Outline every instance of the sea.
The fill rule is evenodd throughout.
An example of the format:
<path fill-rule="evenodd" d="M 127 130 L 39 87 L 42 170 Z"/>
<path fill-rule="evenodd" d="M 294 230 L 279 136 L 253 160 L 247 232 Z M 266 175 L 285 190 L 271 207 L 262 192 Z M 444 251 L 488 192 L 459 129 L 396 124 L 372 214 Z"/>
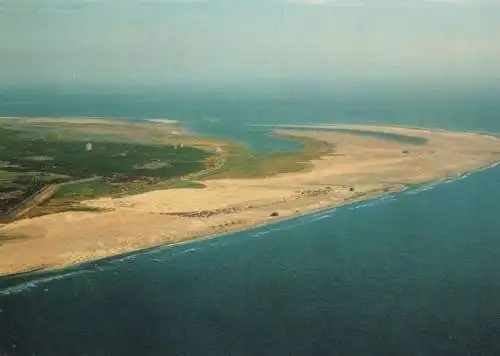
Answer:
<path fill-rule="evenodd" d="M 400 193 L 311 214 L 207 240 L 141 251 L 52 272 L 0 277 L 0 355 L 383 355 L 449 355 L 500 356 L 500 166 L 494 166 L 453 180 L 445 180 Z M 249 148 L 268 152 L 298 149 L 297 143 L 271 136 L 268 127 L 258 125 L 298 123 L 359 123 L 405 125 L 500 133 L 500 94 L 489 90 L 453 91 L 425 90 L 351 91 L 333 90 L 268 92 L 144 90 L 73 90 L 29 88 L 0 89 L 0 116 L 91 116 L 124 117 L 134 120 L 168 118 L 179 120 L 187 129 L 204 135 L 243 141 Z"/>

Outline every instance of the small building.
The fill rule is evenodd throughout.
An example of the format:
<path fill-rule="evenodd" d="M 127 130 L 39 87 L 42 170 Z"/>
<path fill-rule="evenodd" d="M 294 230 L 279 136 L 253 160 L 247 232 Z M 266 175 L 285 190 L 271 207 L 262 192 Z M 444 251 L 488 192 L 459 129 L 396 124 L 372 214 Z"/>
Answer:
<path fill-rule="evenodd" d="M 93 147 L 92 143 L 88 142 L 90 143 L 86 143 L 85 148 L 86 151 L 91 151 Z"/>

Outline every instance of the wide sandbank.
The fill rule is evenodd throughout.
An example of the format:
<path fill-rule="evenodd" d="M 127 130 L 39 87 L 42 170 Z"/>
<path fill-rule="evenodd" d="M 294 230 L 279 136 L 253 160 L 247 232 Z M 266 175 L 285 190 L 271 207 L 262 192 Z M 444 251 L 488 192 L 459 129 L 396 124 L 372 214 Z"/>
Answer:
<path fill-rule="evenodd" d="M 332 151 L 313 161 L 308 171 L 278 174 L 267 177 L 239 179 L 226 178 L 204 180 L 205 189 L 169 189 L 116 198 L 99 198 L 82 202 L 85 206 L 105 209 L 105 212 L 65 212 L 16 221 L 0 227 L 0 234 L 18 237 L 0 245 L 0 274 L 4 275 L 39 269 L 53 269 L 150 247 L 176 243 L 233 231 L 313 211 L 403 190 L 409 185 L 429 182 L 449 177 L 454 177 L 500 162 L 500 139 L 487 134 L 398 127 L 354 125 L 323 125 L 277 130 L 276 134 L 319 140 L 331 145 Z M 355 134 L 356 130 L 385 133 L 424 138 L 427 143 L 420 145 L 373 136 Z"/>

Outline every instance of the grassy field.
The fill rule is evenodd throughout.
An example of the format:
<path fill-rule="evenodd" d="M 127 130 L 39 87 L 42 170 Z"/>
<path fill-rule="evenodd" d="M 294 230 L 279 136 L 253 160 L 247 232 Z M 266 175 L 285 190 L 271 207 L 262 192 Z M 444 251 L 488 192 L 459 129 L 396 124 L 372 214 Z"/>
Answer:
<path fill-rule="evenodd" d="M 58 139 L 53 137 L 29 139 L 21 137 L 16 131 L 0 128 L 0 140 L 7 148 L 0 151 L 0 161 L 9 162 L 11 166 L 7 171 L 27 173 L 32 172 L 45 172 L 52 175 L 55 180 L 66 180 L 55 175 L 63 175 L 72 179 L 80 179 L 96 175 L 106 177 L 117 177 L 122 175 L 128 177 L 157 177 L 168 178 L 183 175 L 203 168 L 203 162 L 209 155 L 205 152 L 195 148 L 188 147 L 178 148 L 174 146 L 146 145 L 123 142 L 104 142 L 92 143 L 92 151 L 86 151 L 84 143 L 62 139 Z M 158 163 L 155 169 L 154 162 Z M 152 165 L 151 169 L 148 164 Z"/>
<path fill-rule="evenodd" d="M 395 133 L 379 132 L 356 129 L 337 128 L 333 127 L 329 128 L 321 127 L 314 130 L 320 131 L 353 134 L 357 136 L 378 138 L 383 140 L 397 142 L 397 143 L 414 145 L 419 146 L 427 144 L 428 140 L 426 138 L 420 137 L 397 134 Z M 294 130 L 300 131 L 302 130 L 307 131 L 312 129 L 307 127 L 303 128 L 297 127 L 293 127 Z"/>
<path fill-rule="evenodd" d="M 19 175 L 18 173 L 14 172 L 12 172 L 0 170 L 0 182 L 4 180 L 9 180 L 13 179 Z"/>
<path fill-rule="evenodd" d="M 166 181 L 168 187 L 194 186 L 186 182 L 175 182 L 178 178 L 204 169 L 212 153 L 195 147 L 149 143 L 151 144 L 115 140 L 108 142 L 101 140 L 93 142 L 90 151 L 86 146 L 87 141 L 82 141 L 80 137 L 53 132 L 51 127 L 42 129 L 36 125 L 31 132 L 26 124 L 17 129 L 10 119 L 7 125 L 0 125 L 0 141 L 2 145 L 0 152 L 0 211 L 6 211 L 43 186 L 63 183 L 56 197 L 91 197 L 152 189 L 157 184 Z M 101 177 L 100 181 L 92 181 L 68 185 L 64 183 L 93 177 Z M 97 130 L 97 126 L 93 123 L 92 130 Z"/>
<path fill-rule="evenodd" d="M 55 196 L 56 197 L 91 197 L 108 195 L 113 193 L 112 187 L 101 181 L 94 181 L 90 182 L 86 182 L 69 185 L 62 185 L 59 189 Z"/>
<path fill-rule="evenodd" d="M 307 170 L 311 167 L 311 161 L 331 152 L 331 148 L 324 142 L 308 138 L 288 137 L 301 143 L 302 147 L 299 151 L 293 152 L 278 152 L 272 153 L 252 152 L 240 145 L 233 145 L 224 154 L 225 162 L 221 168 L 201 177 L 201 179 L 243 178 L 255 178 L 266 177 L 281 173 L 296 172 Z"/>

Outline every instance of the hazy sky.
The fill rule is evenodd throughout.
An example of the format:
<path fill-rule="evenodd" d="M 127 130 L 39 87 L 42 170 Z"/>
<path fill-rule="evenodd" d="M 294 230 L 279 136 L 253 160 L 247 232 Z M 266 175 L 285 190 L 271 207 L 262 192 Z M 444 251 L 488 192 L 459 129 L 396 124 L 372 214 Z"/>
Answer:
<path fill-rule="evenodd" d="M 216 82 L 221 83 L 290 81 L 357 82 L 375 81 L 390 82 L 422 82 L 467 83 L 500 80 L 500 0 L 200 0 L 0 0 L 0 78 L 4 84 L 49 83 L 121 84 L 126 83 L 163 84 Z"/>

